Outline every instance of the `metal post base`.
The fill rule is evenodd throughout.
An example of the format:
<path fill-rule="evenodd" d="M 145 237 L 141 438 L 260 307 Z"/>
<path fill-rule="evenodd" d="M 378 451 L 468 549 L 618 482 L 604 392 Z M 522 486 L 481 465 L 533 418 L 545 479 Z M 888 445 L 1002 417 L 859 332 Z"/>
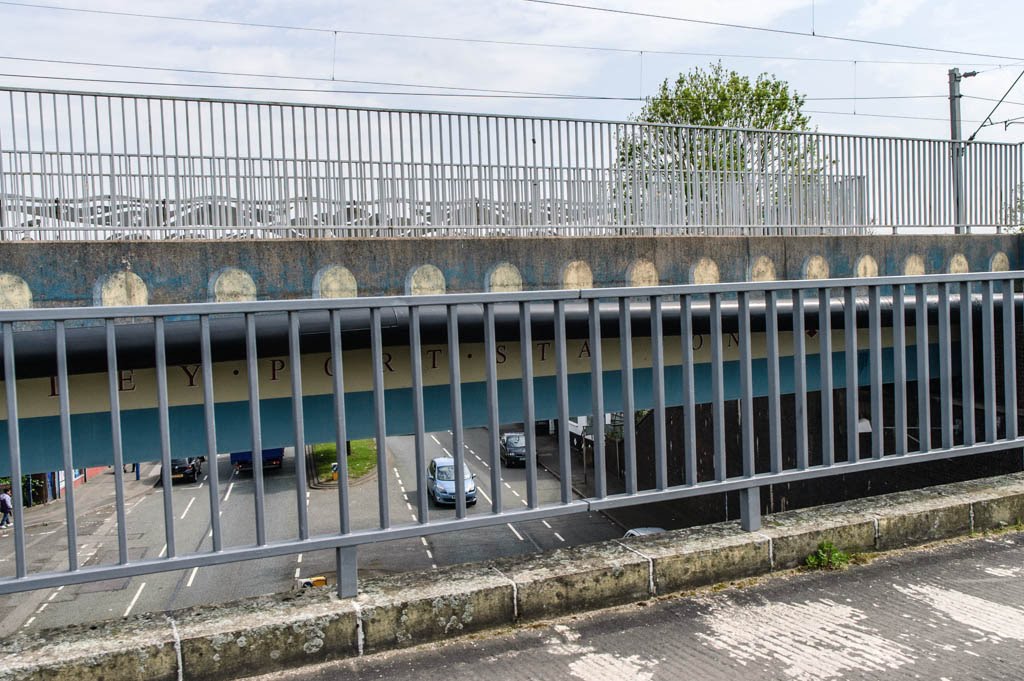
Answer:
<path fill-rule="evenodd" d="M 760 487 L 754 487 L 740 490 L 740 499 L 741 527 L 744 531 L 753 532 L 761 529 L 761 510 Z"/>
<path fill-rule="evenodd" d="M 351 546 L 349 547 L 340 547 L 336 549 L 336 575 L 337 593 L 340 598 L 351 598 L 356 596 L 358 592 L 357 583 L 357 547 Z"/>

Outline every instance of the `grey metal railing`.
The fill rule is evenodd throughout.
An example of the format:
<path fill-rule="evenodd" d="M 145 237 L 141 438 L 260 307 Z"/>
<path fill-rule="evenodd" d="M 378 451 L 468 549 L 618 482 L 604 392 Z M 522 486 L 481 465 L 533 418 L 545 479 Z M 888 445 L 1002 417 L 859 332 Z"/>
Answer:
<path fill-rule="evenodd" d="M 26 472 L 59 469 L 70 481 L 77 466 L 113 465 L 118 553 L 116 563 L 81 566 L 74 487 L 66 489 L 66 569 L 29 572 L 22 513 L 15 514 L 13 571 L 0 578 L 3 593 L 329 549 L 337 550 L 340 591 L 355 592 L 355 551 L 368 543 L 735 490 L 741 491 L 744 527 L 759 525 L 759 488 L 769 485 L 1021 447 L 1016 358 L 1023 272 L 436 296 L 0 311 L 5 387 L 4 466 L 15 481 Z M 315 441 L 335 441 L 340 472 L 336 529 L 315 533 L 306 514 L 306 469 L 295 466 L 296 515 L 268 530 L 262 468 L 255 464 L 252 525 L 247 541 L 233 545 L 223 537 L 216 465 L 209 466 L 209 536 L 191 553 L 176 544 L 169 469 L 171 458 L 290 445 L 300 454 Z M 537 462 L 529 456 L 522 504 L 502 497 L 497 431 L 500 423 L 556 418 L 560 424 L 579 415 L 592 416 L 594 495 L 584 499 L 573 494 L 570 475 L 561 475 L 559 499 L 545 503 L 538 493 Z M 457 488 L 462 490 L 465 428 L 488 427 L 492 498 L 486 512 L 467 513 L 466 498 L 456 494 L 454 517 L 437 519 L 427 507 L 424 440 L 428 433 L 451 429 Z M 374 526 L 356 528 L 351 520 L 354 501 L 346 480 L 346 440 L 375 437 L 380 469 L 387 469 L 385 438 L 402 433 L 414 436 L 417 479 L 411 513 L 391 514 L 388 475 L 378 475 Z M 165 554 L 135 559 L 129 553 L 122 463 L 157 458 L 163 463 Z M 623 419 L 623 480 L 614 482 L 604 446 L 605 413 L 650 409 L 656 427 L 650 469 L 640 463 L 633 418 Z M 766 400 L 769 430 L 755 440 L 754 400 Z M 738 441 L 726 435 L 727 405 L 735 400 L 740 417 Z M 571 468 L 567 428 L 561 428 L 557 464 L 564 473 Z M 682 407 L 682 433 L 667 432 L 666 412 L 674 404 Z M 698 430 L 697 408 L 709 409 L 711 427 Z M 192 392 L 167 386 L 169 371 Z M 527 428 L 528 450 L 537 448 L 533 428 Z M 23 503 L 21 487 L 13 486 L 15 508 Z"/>
<path fill-rule="evenodd" d="M 695 127 L 624 122 L 418 111 L 400 111 L 302 104 L 104 94 L 0 88 L 0 239 L 109 239 L 254 238 L 344 236 L 457 236 L 652 233 L 683 234 L 787 234 L 959 229 L 999 230 L 1021 224 L 1021 145 L 971 142 L 962 154 L 965 225 L 955 216 L 951 142 L 937 140 Z"/>

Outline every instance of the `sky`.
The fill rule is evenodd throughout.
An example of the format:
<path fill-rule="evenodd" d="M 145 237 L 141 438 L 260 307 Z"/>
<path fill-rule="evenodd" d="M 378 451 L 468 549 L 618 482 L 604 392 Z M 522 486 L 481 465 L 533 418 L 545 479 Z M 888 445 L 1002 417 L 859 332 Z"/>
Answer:
<path fill-rule="evenodd" d="M 564 0 L 574 4 L 776 29 L 790 33 L 773 33 L 517 0 L 308 0 L 272 1 L 43 0 L 39 3 L 0 3 L 0 84 L 21 87 L 127 93 L 151 93 L 424 110 L 507 113 L 625 121 L 663 81 L 715 61 L 752 78 L 764 71 L 784 80 L 804 96 L 812 126 L 820 131 L 948 139 L 949 129 L 948 69 L 977 70 L 979 75 L 962 80 L 964 137 L 974 132 L 1024 69 L 1024 48 L 1017 37 L 1024 22 L 1024 4 L 1018 0 L 704 0 Z M 1024 82 L 1023 78 L 990 117 L 999 124 L 982 127 L 977 140 L 1024 142 Z M 544 96 L 464 96 L 492 94 L 465 90 L 415 87 L 411 84 L 608 98 L 604 99 L 554 99 Z M 813 37 L 811 33 L 992 55 L 984 56 L 898 48 Z M 56 7 L 165 15 L 157 18 L 64 11 Z M 255 75 L 226 75 L 122 68 L 126 66 L 215 71 Z M 271 27 L 175 20 L 170 17 L 275 25 Z M 518 45 L 442 40 L 437 37 L 522 43 Z M 50 63 L 25 59 L 89 62 L 94 65 Z M 1017 117 L 1022 123 L 1005 127 L 1001 121 Z M 373 85 L 345 81 L 373 81 L 395 85 Z"/>

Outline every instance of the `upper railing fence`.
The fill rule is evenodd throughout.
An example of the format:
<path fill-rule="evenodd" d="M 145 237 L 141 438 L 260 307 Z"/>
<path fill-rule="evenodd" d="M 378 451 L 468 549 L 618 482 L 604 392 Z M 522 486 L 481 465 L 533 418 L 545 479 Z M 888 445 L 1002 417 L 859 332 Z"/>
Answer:
<path fill-rule="evenodd" d="M 387 110 L 318 105 L 31 90 L 0 88 L 0 239 L 13 240 L 486 235 L 883 233 L 914 230 L 998 231 L 1021 224 L 1021 145 L 972 141 L 961 145 L 966 224 L 957 225 L 952 169 L 957 147 L 951 141 L 478 114 Z"/>

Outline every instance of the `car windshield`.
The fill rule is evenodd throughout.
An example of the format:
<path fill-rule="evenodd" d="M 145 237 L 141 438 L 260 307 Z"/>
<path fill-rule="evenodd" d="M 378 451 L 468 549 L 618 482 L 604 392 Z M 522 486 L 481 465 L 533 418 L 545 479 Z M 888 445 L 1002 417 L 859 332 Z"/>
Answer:
<path fill-rule="evenodd" d="M 445 465 L 443 466 L 438 466 L 436 470 L 436 479 L 440 481 L 451 481 L 455 480 L 454 465 Z M 464 466 L 464 478 L 469 479 L 471 475 L 468 467 Z"/>
<path fill-rule="evenodd" d="M 172 459 L 172 465 L 188 465 L 189 462 L 188 459 Z"/>
<path fill-rule="evenodd" d="M 506 443 L 508 447 L 526 447 L 526 442 L 525 435 L 521 433 L 508 434 L 506 438 Z"/>

